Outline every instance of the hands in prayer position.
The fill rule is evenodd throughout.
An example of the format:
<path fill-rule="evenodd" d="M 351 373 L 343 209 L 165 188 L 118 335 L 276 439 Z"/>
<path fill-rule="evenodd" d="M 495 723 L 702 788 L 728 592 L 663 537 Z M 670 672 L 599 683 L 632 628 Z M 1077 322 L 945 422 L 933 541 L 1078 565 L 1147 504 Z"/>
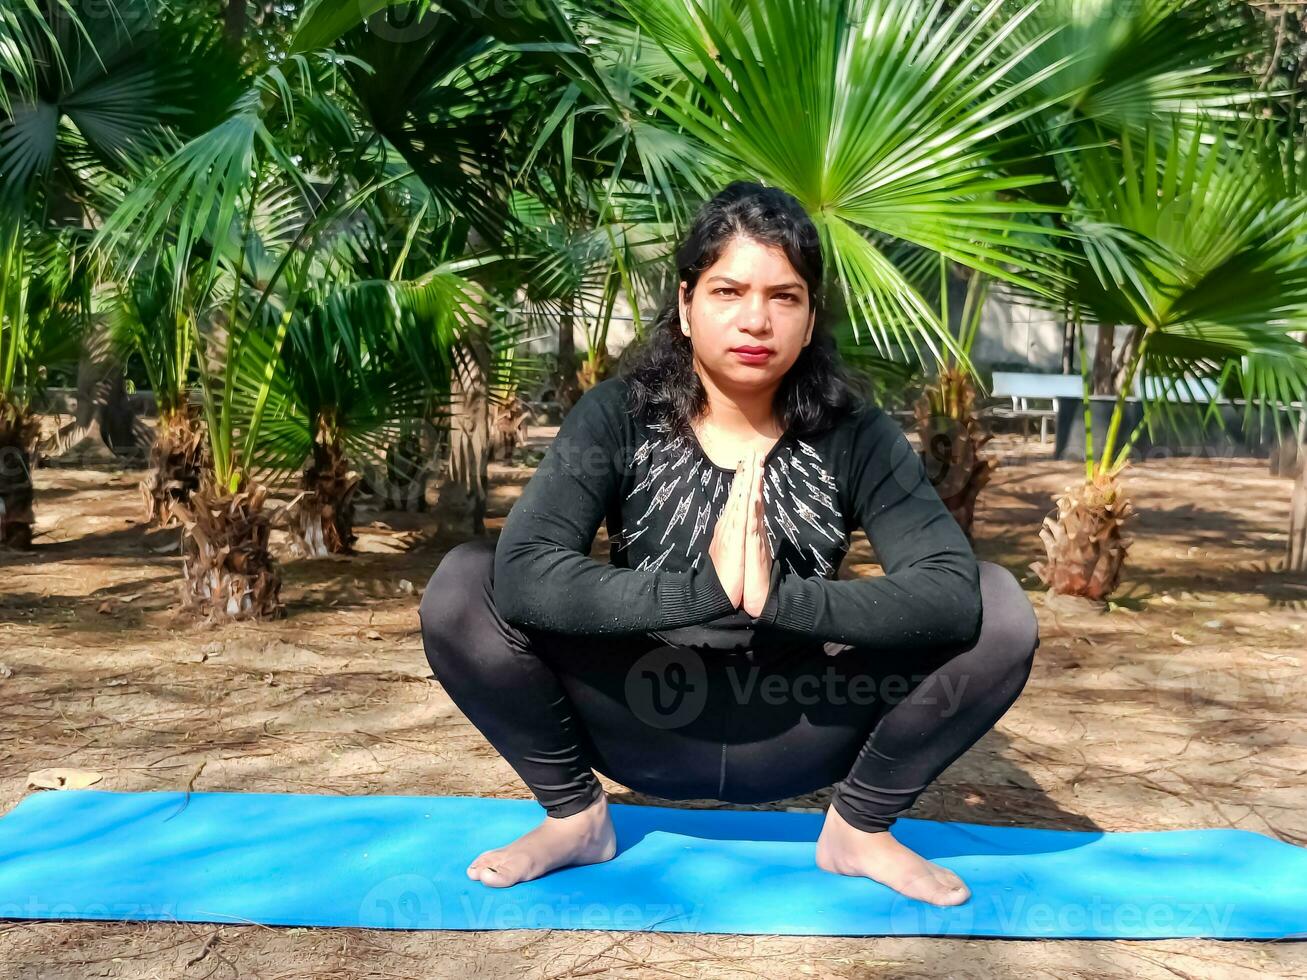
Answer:
<path fill-rule="evenodd" d="M 763 515 L 762 483 L 764 470 L 760 454 L 753 449 L 738 465 L 728 499 L 716 523 L 709 553 L 722 586 L 737 608 L 743 608 L 751 617 L 760 615 L 767 600 L 773 559 L 766 536 Z"/>

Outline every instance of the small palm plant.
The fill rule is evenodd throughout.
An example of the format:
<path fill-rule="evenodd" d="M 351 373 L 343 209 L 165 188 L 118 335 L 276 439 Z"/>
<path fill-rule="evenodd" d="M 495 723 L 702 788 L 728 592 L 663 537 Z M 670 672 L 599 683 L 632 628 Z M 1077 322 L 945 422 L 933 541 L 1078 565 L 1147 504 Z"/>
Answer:
<path fill-rule="evenodd" d="M 49 369 L 79 357 L 79 347 L 89 328 L 94 274 L 87 252 L 95 222 L 119 198 L 124 178 L 187 126 L 203 127 L 208 105 L 231 92 L 233 74 L 215 24 L 142 0 L 115 0 L 107 8 L 76 0 L 46 0 L 0 7 L 0 457 L 1 539 L 20 546 L 30 542 L 32 515 L 29 471 L 37 430 L 32 414 Z"/>
<path fill-rule="evenodd" d="M 84 264 L 77 261 L 83 238 L 76 230 L 45 232 L 11 214 L 8 223 L 0 221 L 0 545 L 23 549 L 31 547 L 34 523 L 32 469 L 40 432 L 37 414 L 50 369 L 75 365 L 89 324 L 90 290 Z"/>
<path fill-rule="evenodd" d="M 543 173 L 536 178 L 543 186 L 538 196 L 519 191 L 511 198 L 512 212 L 521 229 L 513 266 L 519 270 L 524 302 L 520 312 L 531 322 L 558 322 L 560 371 L 566 372 L 558 399 L 566 406 L 607 376 L 611 366 L 608 359 L 607 338 L 618 298 L 624 293 L 635 316 L 635 333 L 640 334 L 639 302 L 652 290 L 646 272 L 662 264 L 672 244 L 668 228 L 654 224 L 648 187 L 635 181 L 622 181 L 606 189 L 574 178 L 571 191 L 561 194 L 553 180 Z M 580 357 L 574 357 L 572 331 L 578 320 L 584 328 L 586 348 Z"/>
<path fill-rule="evenodd" d="M 924 385 L 914 407 L 923 461 L 933 486 L 969 540 L 973 537 L 976 504 L 980 492 L 989 482 L 998 460 L 981 452 L 992 437 L 977 407 L 977 390 L 971 373 L 951 352 L 946 352 L 933 378 Z M 956 337 L 958 349 L 968 358 L 976 340 L 990 281 L 984 273 L 974 269 L 968 274 L 966 294 Z M 936 257 L 939 275 L 938 296 L 941 326 L 950 330 L 948 261 L 941 255 Z"/>
<path fill-rule="evenodd" d="M 280 572 L 269 550 L 268 486 L 257 479 L 256 458 L 262 442 L 270 394 L 278 378 L 284 343 L 298 306 L 321 261 L 318 250 L 332 225 L 353 211 L 357 203 L 342 195 L 353 169 L 343 160 L 334 180 L 324 188 L 311 181 L 285 147 L 297 139 L 296 101 L 314 81 L 314 69 L 307 59 L 292 59 L 290 77 L 279 67 L 269 68 L 237 99 L 220 123 L 185 144 L 133 187 L 102 227 L 96 248 L 112 256 L 120 278 L 168 273 L 166 320 L 188 326 L 194 348 L 208 450 L 200 482 L 187 505 L 173 504 L 182 525 L 184 599 L 212 617 L 260 618 L 280 613 Z"/>
<path fill-rule="evenodd" d="M 1120 477 L 1140 434 L 1178 411 L 1165 400 L 1179 388 L 1208 415 L 1221 419 L 1203 383 L 1218 392 L 1232 386 L 1245 398 L 1245 429 L 1250 431 L 1254 405 L 1263 417 L 1269 405 L 1278 427 L 1282 408 L 1302 399 L 1307 386 L 1307 349 L 1293 334 L 1307 323 L 1307 197 L 1296 187 L 1294 159 L 1275 124 L 1249 123 L 1243 134 L 1231 140 L 1216 124 L 1170 120 L 1170 127 L 1145 127 L 1140 149 L 1133 139 L 1106 140 L 1069 158 L 1081 221 L 1094 229 L 1081 240 L 1086 256 L 1067 299 L 1085 321 L 1130 324 L 1124 379 L 1101 442 L 1092 431 L 1088 377 L 1085 386 L 1085 482 L 1066 488 L 1040 531 L 1048 559 L 1031 567 L 1056 592 L 1103 600 L 1118 586 L 1130 542 L 1123 529 L 1134 510 Z M 1126 400 L 1140 374 L 1162 379 L 1164 392 L 1140 388 L 1142 421 L 1125 433 Z M 1088 360 L 1082 348 L 1082 372 Z"/>
<path fill-rule="evenodd" d="M 191 398 L 194 363 L 194 334 L 189 303 L 176 310 L 167 299 L 171 278 L 166 268 L 161 266 L 108 286 L 111 296 L 108 323 L 109 339 L 119 358 L 138 357 L 143 364 L 155 399 L 157 422 L 147 474 L 140 484 L 146 523 L 169 528 L 177 523 L 174 505 L 188 505 L 192 493 L 198 488 L 205 465 L 206 441 L 199 410 Z"/>
<path fill-rule="evenodd" d="M 268 397 L 264 439 L 255 458 L 258 465 L 272 469 L 300 471 L 302 491 L 291 514 L 290 533 L 299 553 L 311 557 L 350 553 L 354 540 L 354 511 L 362 464 L 384 465 L 386 454 L 400 439 L 406 425 L 433 420 L 448 407 L 447 387 L 455 348 L 472 327 L 473 317 L 486 314 L 493 300 L 463 274 L 476 263 L 450 261 L 411 281 L 371 280 L 337 286 L 325 282 L 321 296 L 294 316 L 288 328 L 285 348 Z"/>

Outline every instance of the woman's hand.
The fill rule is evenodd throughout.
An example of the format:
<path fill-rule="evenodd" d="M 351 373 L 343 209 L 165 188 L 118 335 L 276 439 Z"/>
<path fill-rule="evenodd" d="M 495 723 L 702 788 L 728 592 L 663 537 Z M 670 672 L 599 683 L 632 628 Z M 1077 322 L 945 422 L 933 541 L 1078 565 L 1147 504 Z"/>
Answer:
<path fill-rule="evenodd" d="M 728 499 L 718 517 L 709 549 L 709 555 L 722 586 L 736 608 L 740 607 L 745 587 L 745 540 L 748 523 L 747 508 L 755 453 L 740 461 L 730 489 Z"/>
<path fill-rule="evenodd" d="M 768 598 L 773 558 L 765 532 L 764 515 L 764 503 L 762 493 L 764 469 L 755 452 L 753 459 L 753 478 L 750 484 L 750 495 L 747 507 L 748 514 L 744 539 L 744 585 L 742 597 L 744 610 L 752 617 L 760 616 Z"/>

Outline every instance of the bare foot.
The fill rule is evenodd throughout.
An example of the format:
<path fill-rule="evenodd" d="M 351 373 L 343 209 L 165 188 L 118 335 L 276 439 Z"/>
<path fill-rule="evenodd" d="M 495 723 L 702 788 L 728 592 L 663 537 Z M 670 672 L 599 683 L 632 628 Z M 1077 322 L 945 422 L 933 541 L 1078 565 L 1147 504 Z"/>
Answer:
<path fill-rule="evenodd" d="M 939 906 L 959 905 L 967 901 L 971 893 L 965 884 L 954 872 L 926 860 L 893 837 L 890 832 L 866 832 L 852 826 L 832 806 L 828 806 L 825 822 L 816 846 L 816 863 L 822 869 L 833 873 L 871 878 L 908 897 Z"/>
<path fill-rule="evenodd" d="M 605 862 L 616 855 L 616 838 L 607 807 L 606 793 L 601 793 L 597 801 L 581 812 L 562 818 L 546 816 L 540 825 L 504 847 L 483 852 L 467 868 L 467 877 L 492 887 L 506 887 L 539 877 L 556 868 Z"/>

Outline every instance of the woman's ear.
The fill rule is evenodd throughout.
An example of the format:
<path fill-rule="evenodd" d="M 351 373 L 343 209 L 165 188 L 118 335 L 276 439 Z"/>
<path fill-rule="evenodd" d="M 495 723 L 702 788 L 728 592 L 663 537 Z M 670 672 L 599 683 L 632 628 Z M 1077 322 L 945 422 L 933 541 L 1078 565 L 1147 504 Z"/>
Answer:
<path fill-rule="evenodd" d="M 679 319 L 681 330 L 684 336 L 689 336 L 690 332 L 690 326 L 687 313 L 686 300 L 686 283 L 683 279 L 679 284 L 678 293 Z"/>
<path fill-rule="evenodd" d="M 816 310 L 813 308 L 810 313 L 809 321 L 804 341 L 803 346 L 807 347 L 811 340 L 815 323 Z"/>

